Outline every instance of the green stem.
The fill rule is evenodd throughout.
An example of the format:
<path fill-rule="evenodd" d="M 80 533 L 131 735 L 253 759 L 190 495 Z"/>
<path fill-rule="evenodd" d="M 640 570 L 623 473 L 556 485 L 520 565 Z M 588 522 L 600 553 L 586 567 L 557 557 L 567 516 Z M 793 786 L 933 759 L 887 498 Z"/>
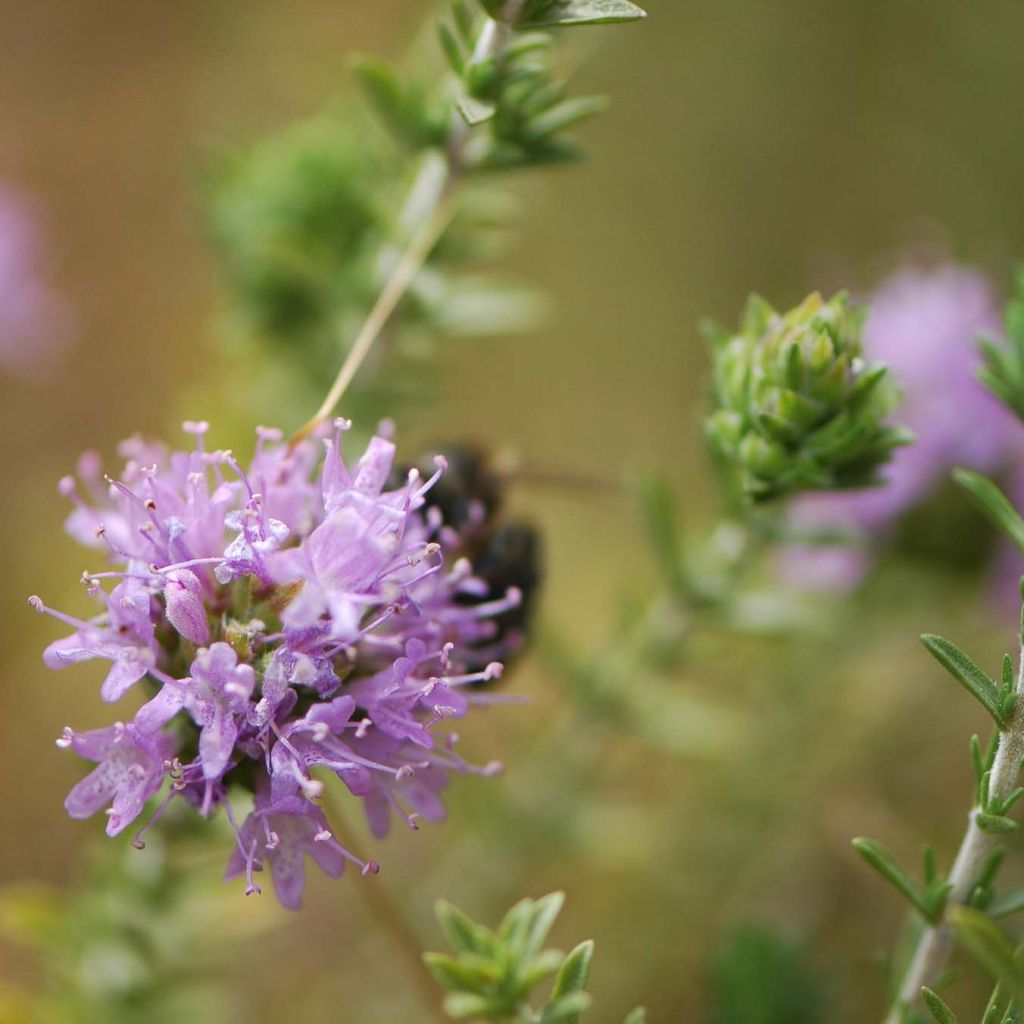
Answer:
<path fill-rule="evenodd" d="M 451 210 L 444 204 L 432 210 L 428 219 L 421 224 L 389 276 L 377 300 L 362 327 L 325 399 L 315 414 L 291 439 L 292 445 L 308 436 L 330 417 L 412 282 L 420 270 L 450 221 Z"/>

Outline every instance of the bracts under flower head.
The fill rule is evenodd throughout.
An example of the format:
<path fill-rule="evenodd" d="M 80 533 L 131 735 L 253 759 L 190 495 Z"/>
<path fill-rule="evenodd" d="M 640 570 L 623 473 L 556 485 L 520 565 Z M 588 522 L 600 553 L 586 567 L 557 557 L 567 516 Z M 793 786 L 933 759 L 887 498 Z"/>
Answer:
<path fill-rule="evenodd" d="M 113 836 L 139 818 L 147 801 L 166 787 L 167 795 L 142 834 L 173 797 L 181 796 L 205 816 L 223 806 L 236 832 L 228 876 L 246 874 L 249 892 L 258 890 L 252 874 L 268 863 L 279 900 L 289 908 L 299 905 L 306 855 L 334 876 L 351 860 L 371 874 L 377 863 L 359 861 L 333 837 L 318 803 L 324 786 L 311 770 L 330 772 L 363 804 L 374 835 L 384 836 L 394 815 L 408 825 L 444 817 L 439 795 L 451 772 L 493 774 L 500 765 L 473 768 L 454 752 L 454 737 L 438 733 L 444 721 L 465 715 L 474 704 L 500 699 L 471 685 L 496 678 L 520 638 L 499 624 L 523 599 L 514 585 L 499 593 L 475 572 L 457 523 L 448 523 L 428 495 L 447 465 L 439 456 L 428 479 L 415 468 L 395 481 L 395 446 L 382 430 L 353 468 L 341 455 L 346 422 L 338 420 L 332 436 L 286 445 L 278 431 L 260 429 L 252 463 L 245 470 L 230 451 L 206 451 L 207 424 L 185 424 L 196 440 L 192 451 L 172 451 L 134 439 L 121 447 L 127 462 L 119 479 L 104 477 L 93 454 L 80 459 L 78 477 L 61 480 L 61 491 L 76 504 L 66 527 L 81 542 L 105 550 L 111 569 L 83 574 L 86 591 L 98 606 L 95 616 L 76 620 L 31 598 L 32 606 L 69 624 L 74 632 L 46 648 L 45 662 L 53 668 L 93 658 L 110 663 L 100 694 L 111 703 L 141 685 L 150 696 L 131 720 L 89 733 L 66 729 L 59 742 L 98 764 L 67 798 L 68 813 L 84 818 L 109 805 L 107 831 Z M 249 788 L 255 801 L 249 818 L 236 826 L 228 793 L 235 786 Z"/>

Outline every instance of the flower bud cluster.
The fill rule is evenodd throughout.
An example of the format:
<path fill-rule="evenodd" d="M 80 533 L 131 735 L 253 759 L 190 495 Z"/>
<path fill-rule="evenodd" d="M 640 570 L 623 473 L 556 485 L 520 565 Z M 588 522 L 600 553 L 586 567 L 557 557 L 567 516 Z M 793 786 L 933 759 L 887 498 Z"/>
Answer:
<path fill-rule="evenodd" d="M 896 392 L 886 379 L 886 367 L 866 363 L 861 354 L 862 312 L 850 307 L 843 293 L 826 302 L 816 293 L 783 315 L 756 296 L 750 300 L 738 333 L 714 338 L 713 377 L 715 409 L 705 425 L 713 446 L 739 473 L 743 490 L 755 500 L 767 500 L 800 491 L 864 486 L 875 482 L 878 469 L 888 460 L 893 449 L 909 440 L 905 432 L 884 423 L 896 404 Z"/>

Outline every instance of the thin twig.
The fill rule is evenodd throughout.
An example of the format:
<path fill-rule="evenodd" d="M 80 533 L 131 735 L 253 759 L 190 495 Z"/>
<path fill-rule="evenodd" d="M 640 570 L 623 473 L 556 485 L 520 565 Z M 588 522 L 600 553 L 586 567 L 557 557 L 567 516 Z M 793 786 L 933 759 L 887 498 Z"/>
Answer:
<path fill-rule="evenodd" d="M 449 204 L 443 202 L 413 235 L 407 247 L 393 269 L 321 406 L 310 420 L 294 434 L 290 442 L 292 446 L 308 436 L 331 416 L 389 319 L 451 220 L 452 210 Z"/>

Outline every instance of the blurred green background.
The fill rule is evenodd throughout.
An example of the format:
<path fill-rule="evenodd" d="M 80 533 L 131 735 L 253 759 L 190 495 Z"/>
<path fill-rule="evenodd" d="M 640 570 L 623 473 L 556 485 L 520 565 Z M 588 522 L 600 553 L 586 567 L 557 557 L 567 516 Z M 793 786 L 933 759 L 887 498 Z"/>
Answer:
<path fill-rule="evenodd" d="M 403 445 L 467 435 L 515 452 L 525 466 L 627 483 L 643 468 L 661 468 L 684 494 L 689 521 L 706 522 L 711 491 L 699 433 L 706 362 L 695 325 L 704 314 L 730 322 L 752 288 L 787 306 L 812 287 L 867 287 L 911 245 L 938 246 L 989 271 L 1001 286 L 1024 249 L 1022 5 L 1015 0 L 843 3 L 649 0 L 646 24 L 589 34 L 572 51 L 580 89 L 609 93 L 613 109 L 584 131 L 590 162 L 519 181 L 525 219 L 507 268 L 548 291 L 552 315 L 535 336 L 443 347 L 443 395 L 432 407 L 398 414 Z M 467 725 L 463 741 L 479 761 L 499 756 L 509 768 L 499 781 L 464 780 L 454 787 L 448 825 L 394 836 L 380 852 L 381 879 L 427 947 L 440 944 L 430 905 L 442 894 L 486 921 L 518 896 L 564 887 L 569 901 L 555 937 L 566 946 L 590 934 L 598 940 L 595 1019 L 617 1019 L 642 1000 L 656 1022 L 702 1020 L 708 1005 L 708 963 L 732 928 L 750 918 L 772 921 L 808 951 L 844 1012 L 829 1019 L 870 1020 L 883 1002 L 875 951 L 889 946 L 899 924 L 899 902 L 856 861 L 847 841 L 856 833 L 877 835 L 910 860 L 927 836 L 950 858 L 969 802 L 968 735 L 984 725 L 916 647 L 917 632 L 947 632 L 996 658 L 1008 631 L 974 579 L 900 564 L 836 612 L 843 628 L 823 628 L 800 646 L 714 642 L 672 685 L 680 699 L 703 697 L 741 710 L 743 722 L 714 755 L 688 757 L 614 722 L 594 726 L 541 658 L 532 657 L 512 679 L 533 706 L 497 710 Z M 113 455 L 115 441 L 135 431 L 175 436 L 181 418 L 220 419 L 217 407 L 195 407 L 207 374 L 229 388 L 233 369 L 212 344 L 226 296 L 202 216 L 200 174 L 224 147 L 260 137 L 351 88 L 345 54 L 359 50 L 399 56 L 431 11 L 419 0 L 180 0 L 174 4 L 120 0 L 0 0 L 0 179 L 32 192 L 44 212 L 59 285 L 76 309 L 80 339 L 53 375 L 33 384 L 0 377 L 0 543 L 3 547 L 0 749 L 0 881 L 73 882 L 101 823 L 67 821 L 60 804 L 82 767 L 52 747 L 61 727 L 105 724 L 94 666 L 51 675 L 38 656 L 55 631 L 24 605 L 29 592 L 73 609 L 88 555 L 65 538 L 55 483 L 85 446 Z M 226 905 L 261 936 L 223 949 L 240 1020 L 413 1021 L 420 999 L 351 879 L 314 879 L 301 917 L 241 896 Z M 513 505 L 544 527 L 549 555 L 543 626 L 580 653 L 602 644 L 624 601 L 657 578 L 627 493 L 521 485 Z M 0 975 L 31 980 L 33 967 L 14 947 L 0 946 Z M 571 792 L 559 769 L 562 743 L 567 765 L 585 749 L 589 769 Z M 242 445 L 250 428 L 225 411 L 224 436 Z"/>

